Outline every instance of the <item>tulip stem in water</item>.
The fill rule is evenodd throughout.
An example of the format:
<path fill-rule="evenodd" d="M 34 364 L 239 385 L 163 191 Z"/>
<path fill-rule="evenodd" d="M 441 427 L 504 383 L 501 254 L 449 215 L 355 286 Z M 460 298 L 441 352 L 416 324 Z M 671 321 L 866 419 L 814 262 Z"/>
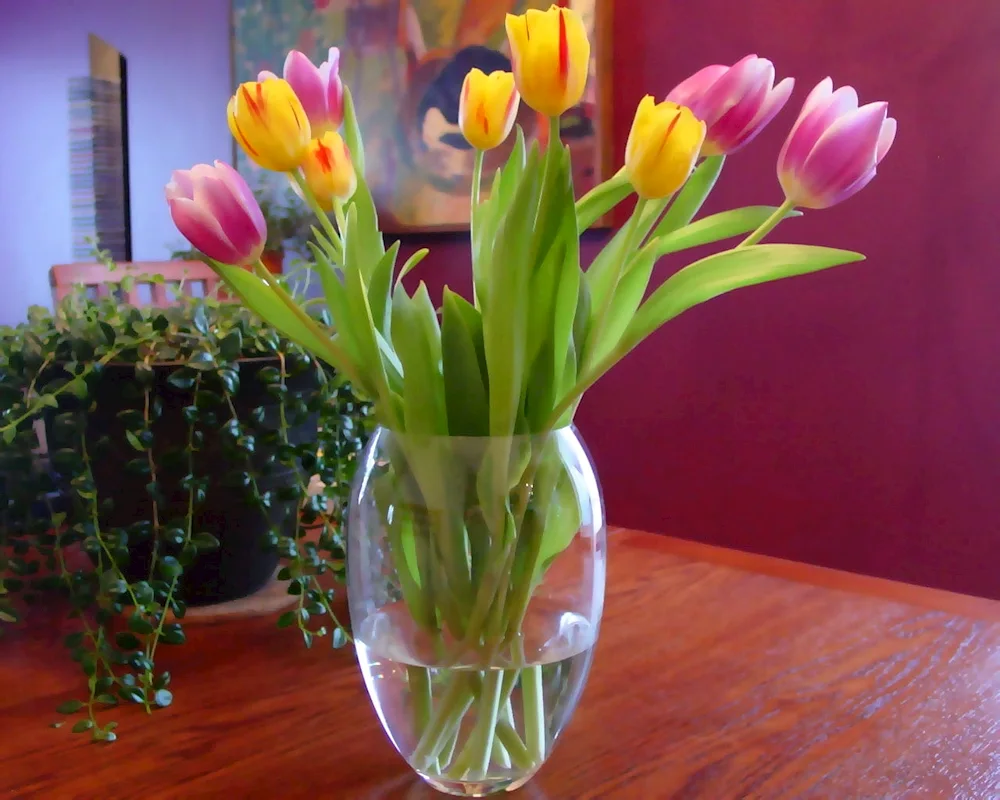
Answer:
<path fill-rule="evenodd" d="M 766 221 L 738 245 L 736 249 L 746 248 L 757 244 L 781 222 L 794 208 L 794 202 L 790 200 L 786 199 Z"/>

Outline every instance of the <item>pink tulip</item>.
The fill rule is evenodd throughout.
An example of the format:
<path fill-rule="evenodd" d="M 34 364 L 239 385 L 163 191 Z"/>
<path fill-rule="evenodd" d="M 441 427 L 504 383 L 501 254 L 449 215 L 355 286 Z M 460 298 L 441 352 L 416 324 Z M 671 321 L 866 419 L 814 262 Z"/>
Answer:
<path fill-rule="evenodd" d="M 786 78 L 774 87 L 775 71 L 772 62 L 752 54 L 745 57 L 731 67 L 716 65 L 705 67 L 678 85 L 667 95 L 666 99 L 690 108 L 696 117 L 706 123 L 707 133 L 701 155 L 708 156 L 733 153 L 752 141 L 785 105 L 794 87 L 794 79 Z"/>
<path fill-rule="evenodd" d="M 818 209 L 829 207 L 845 200 L 864 188 L 875 176 L 877 167 L 892 145 L 896 132 L 896 120 L 887 116 L 887 102 L 876 102 L 858 107 L 858 95 L 852 87 L 845 86 L 833 92 L 833 81 L 828 77 L 817 85 L 806 99 L 801 112 L 780 153 L 778 163 L 778 177 L 788 201 L 799 207 Z"/>
<path fill-rule="evenodd" d="M 180 232 L 197 249 L 214 260 L 230 265 L 249 265 L 257 262 L 263 250 L 267 232 L 263 214 L 246 181 L 228 164 L 216 160 L 213 165 L 199 164 L 188 170 L 174 171 L 165 191 L 172 219 Z"/>
<path fill-rule="evenodd" d="M 329 50 L 328 60 L 323 62 L 317 68 L 304 53 L 295 50 L 289 52 L 284 64 L 283 77 L 289 83 L 303 105 L 310 123 L 313 137 L 318 138 L 328 131 L 336 131 L 343 121 L 344 89 L 339 73 L 340 52 L 338 48 L 332 46 Z M 260 71 L 257 81 L 264 81 L 278 76 L 269 71 Z"/>

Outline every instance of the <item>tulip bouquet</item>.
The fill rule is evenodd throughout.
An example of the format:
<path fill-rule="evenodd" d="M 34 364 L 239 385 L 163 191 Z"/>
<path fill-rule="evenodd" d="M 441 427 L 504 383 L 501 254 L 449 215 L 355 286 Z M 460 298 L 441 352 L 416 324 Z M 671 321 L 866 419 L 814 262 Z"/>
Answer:
<path fill-rule="evenodd" d="M 786 199 L 777 206 L 751 206 L 697 218 L 729 155 L 749 144 L 789 101 L 793 80 L 777 83 L 771 62 L 751 55 L 732 66 L 708 66 L 680 84 L 661 103 L 648 96 L 638 106 L 621 171 L 577 201 L 574 195 L 568 149 L 559 140 L 559 116 L 579 102 L 587 79 L 591 45 L 575 11 L 554 7 L 507 18 L 513 73 L 470 71 L 461 94 L 460 127 L 476 154 L 471 200 L 472 298 L 445 289 L 439 307 L 422 281 L 411 293 L 402 281 L 427 251 L 398 264 L 399 243 L 386 246 L 364 175 L 365 156 L 350 91 L 339 79 L 336 51 L 318 68 L 296 51 L 287 56 L 283 78 L 267 73 L 239 87 L 228 107 L 229 128 L 249 158 L 265 169 L 286 174 L 318 216 L 311 247 L 329 313 L 317 318 L 298 305 L 259 261 L 265 234 L 262 217 L 242 177 L 221 162 L 175 173 L 166 193 L 177 226 L 248 305 L 281 332 L 331 364 L 374 404 L 376 419 L 394 435 L 389 469 L 382 472 L 389 540 L 401 600 L 432 655 L 407 663 L 413 714 L 410 745 L 400 748 L 420 773 L 454 781 L 485 781 L 499 763 L 529 776 L 546 756 L 552 740 L 544 734 L 545 697 L 538 664 L 525 652 L 522 627 L 534 592 L 582 524 L 546 435 L 570 424 L 583 393 L 645 338 L 686 309 L 732 290 L 862 259 L 857 253 L 821 247 L 760 243 L 785 217 L 839 203 L 867 185 L 892 142 L 896 128 L 884 102 L 859 106 L 856 91 L 824 80 L 809 95 L 778 158 L 778 177 Z M 544 152 L 519 132 L 507 162 L 487 181 L 482 174 L 483 152 L 508 140 L 521 101 L 551 121 Z M 585 271 L 580 264 L 579 233 L 635 194 L 635 210 Z M 735 245 L 679 269 L 649 292 L 654 267 L 662 257 L 728 239 Z M 456 470 L 439 446 L 442 439 L 489 439 L 468 470 Z M 521 692 L 521 713 L 509 712 L 514 686 Z M 443 677 L 431 667 L 461 667 Z"/>

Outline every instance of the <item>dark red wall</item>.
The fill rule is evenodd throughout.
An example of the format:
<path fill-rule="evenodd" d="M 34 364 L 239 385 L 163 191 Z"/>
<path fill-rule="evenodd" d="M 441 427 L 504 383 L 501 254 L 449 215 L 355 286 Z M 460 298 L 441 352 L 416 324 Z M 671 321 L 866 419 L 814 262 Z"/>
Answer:
<path fill-rule="evenodd" d="M 577 419 L 599 468 L 611 522 L 737 548 L 949 589 L 1000 597 L 1000 200 L 1000 4 L 995 0 L 809 0 L 697 0 L 617 0 L 614 37 L 615 137 L 621 153 L 636 103 L 646 91 L 661 98 L 676 82 L 707 63 L 731 63 L 750 51 L 774 60 L 780 76 L 799 80 L 790 106 L 761 138 L 729 162 L 711 203 L 713 209 L 780 200 L 773 164 L 782 140 L 808 90 L 825 75 L 857 87 L 863 102 L 885 98 L 900 126 L 897 140 L 874 183 L 845 205 L 785 224 L 776 239 L 828 244 L 864 251 L 868 262 L 726 296 L 689 312 L 654 335 L 588 394 Z M 465 243 L 442 238 L 421 274 L 464 287 L 469 263 Z M 661 264 L 659 280 L 685 262 Z"/>

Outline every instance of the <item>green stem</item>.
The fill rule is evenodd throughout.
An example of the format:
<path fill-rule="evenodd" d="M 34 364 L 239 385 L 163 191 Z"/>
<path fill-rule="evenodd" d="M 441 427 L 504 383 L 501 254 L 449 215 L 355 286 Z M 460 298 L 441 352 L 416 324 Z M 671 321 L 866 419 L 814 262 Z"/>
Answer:
<path fill-rule="evenodd" d="M 474 221 L 477 209 L 480 203 L 481 185 L 484 160 L 484 151 L 477 149 L 475 153 L 471 189 L 471 219 Z"/>
<path fill-rule="evenodd" d="M 411 758 L 414 768 L 421 772 L 426 772 L 428 768 L 436 759 L 474 701 L 474 692 L 470 690 L 469 678 L 465 673 L 454 673 L 443 698 L 429 724 L 420 738 Z"/>
<path fill-rule="evenodd" d="M 288 174 L 300 189 L 307 203 L 318 219 L 332 242 L 336 245 L 343 247 L 342 240 L 327 213 L 322 208 L 318 200 L 299 169 Z"/>
<path fill-rule="evenodd" d="M 414 723 L 414 730 L 417 735 L 422 735 L 430 723 L 432 707 L 432 690 L 430 674 L 427 668 L 416 666 L 407 666 L 407 671 L 409 690 L 413 705 Z"/>
<path fill-rule="evenodd" d="M 478 698 L 479 702 L 478 715 L 475 727 L 458 758 L 448 771 L 453 778 L 460 779 L 467 775 L 471 775 L 472 779 L 484 779 L 487 775 L 492 754 L 499 712 L 503 677 L 503 672 L 499 670 L 488 670 L 483 679 Z"/>
<path fill-rule="evenodd" d="M 765 220 L 760 226 L 738 245 L 735 249 L 740 249 L 755 245 L 758 243 L 780 223 L 790 211 L 794 210 L 794 202 L 790 200 L 786 199 L 775 211 L 772 215 Z"/>
<path fill-rule="evenodd" d="M 521 672 L 522 704 L 525 734 L 525 744 L 529 757 L 533 763 L 540 764 L 545 758 L 545 724 L 542 677 L 542 668 L 540 664 L 524 667 Z"/>

